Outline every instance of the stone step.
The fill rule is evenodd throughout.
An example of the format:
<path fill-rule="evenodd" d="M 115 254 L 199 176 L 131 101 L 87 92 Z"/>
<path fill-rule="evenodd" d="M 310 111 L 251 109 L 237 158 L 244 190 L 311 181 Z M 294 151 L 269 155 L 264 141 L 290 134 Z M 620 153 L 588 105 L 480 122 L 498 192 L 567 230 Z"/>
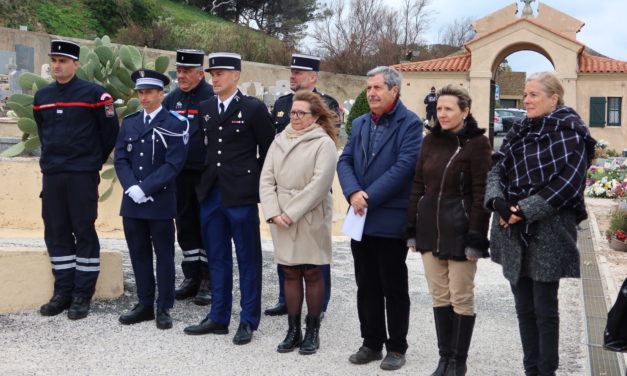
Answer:
<path fill-rule="evenodd" d="M 46 249 L 42 248 L 12 247 L 0 247 L 0 313 L 12 312 L 29 309 L 37 309 L 48 301 L 52 295 L 54 281 L 51 269 L 51 264 Z M 101 268 L 95 291 L 94 299 L 111 299 L 123 295 L 123 282 L 122 255 L 120 251 L 101 250 Z"/>

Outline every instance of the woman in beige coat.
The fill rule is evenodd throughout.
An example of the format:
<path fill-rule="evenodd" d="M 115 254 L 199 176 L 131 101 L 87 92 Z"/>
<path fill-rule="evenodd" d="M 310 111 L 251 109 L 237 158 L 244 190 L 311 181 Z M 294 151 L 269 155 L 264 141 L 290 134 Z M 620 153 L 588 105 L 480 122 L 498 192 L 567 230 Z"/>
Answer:
<path fill-rule="evenodd" d="M 285 290 L 289 327 L 285 340 L 278 345 L 277 352 L 290 352 L 300 345 L 300 354 L 314 354 L 319 346 L 319 331 L 324 289 L 322 266 L 331 262 L 332 200 L 331 189 L 337 160 L 336 137 L 333 121 L 335 116 L 318 94 L 304 91 L 300 91 L 295 94 L 290 115 L 291 122 L 275 139 L 268 151 L 260 178 L 260 197 L 265 217 L 269 222 L 275 251 L 275 261 L 283 268 L 285 275 Z M 300 326 L 302 305 L 305 294 L 307 303 L 306 331 L 303 339 Z M 303 294 L 303 278 L 306 288 Z"/>

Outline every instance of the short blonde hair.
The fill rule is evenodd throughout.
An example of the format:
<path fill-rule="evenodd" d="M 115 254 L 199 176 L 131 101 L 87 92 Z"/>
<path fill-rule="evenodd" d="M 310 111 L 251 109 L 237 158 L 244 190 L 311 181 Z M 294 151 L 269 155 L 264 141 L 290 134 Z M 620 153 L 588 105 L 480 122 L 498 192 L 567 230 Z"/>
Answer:
<path fill-rule="evenodd" d="M 539 82 L 543 86 L 543 90 L 549 97 L 554 94 L 558 94 L 557 108 L 564 106 L 564 102 L 563 98 L 564 94 L 564 89 L 559 79 L 553 73 L 549 72 L 540 72 L 530 75 L 526 80 L 526 82 L 533 81 Z"/>

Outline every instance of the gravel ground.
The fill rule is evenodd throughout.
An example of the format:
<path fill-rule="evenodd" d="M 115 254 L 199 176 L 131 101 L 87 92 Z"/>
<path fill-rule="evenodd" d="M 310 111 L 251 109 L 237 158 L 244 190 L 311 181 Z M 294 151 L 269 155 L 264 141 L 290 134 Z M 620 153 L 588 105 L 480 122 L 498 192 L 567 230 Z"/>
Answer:
<path fill-rule="evenodd" d="M 277 344 L 283 339 L 287 325 L 285 317 L 263 317 L 250 345 L 236 346 L 231 341 L 238 325 L 239 297 L 235 296 L 231 330 L 228 335 L 187 336 L 182 332 L 185 326 L 198 323 L 208 311 L 208 307 L 199 307 L 189 301 L 177 302 L 173 310 L 174 327 L 170 330 L 158 330 L 152 321 L 129 326 L 121 326 L 117 320 L 120 313 L 132 307 L 136 300 L 133 276 L 125 242 L 117 239 L 102 239 L 102 248 L 121 250 L 124 256 L 125 295 L 117 299 L 93 302 L 91 314 L 84 320 L 69 321 L 64 313 L 53 318 L 43 317 L 35 310 L 0 315 L 0 375 L 170 375 L 175 374 L 198 375 L 363 375 L 385 374 L 376 362 L 360 366 L 350 364 L 347 357 L 361 345 L 356 308 L 356 290 L 349 243 L 339 237 L 334 243 L 334 257 L 332 269 L 332 298 L 321 328 L 321 348 L 316 355 L 302 356 L 297 353 L 280 354 L 275 351 Z M 522 355 L 512 295 L 499 265 L 482 259 L 479 265 L 475 288 L 477 321 L 468 361 L 469 375 L 522 375 Z M 437 350 L 431 303 L 419 254 L 410 254 L 407 261 L 410 272 L 410 296 L 412 302 L 406 366 L 395 373 L 426 375 L 432 372 L 437 362 Z M 577 279 L 562 280 L 560 292 L 561 327 L 559 375 L 585 375 L 586 362 L 580 283 Z M 263 285 L 262 308 L 274 303 L 278 291 L 271 242 L 263 240 Z M 41 239 L 10 239 L 0 239 L 1 246 L 44 246 Z M 177 284 L 183 276 L 177 266 Z M 237 271 L 234 284 L 237 291 Z M 177 251 L 177 264 L 181 256 Z"/>

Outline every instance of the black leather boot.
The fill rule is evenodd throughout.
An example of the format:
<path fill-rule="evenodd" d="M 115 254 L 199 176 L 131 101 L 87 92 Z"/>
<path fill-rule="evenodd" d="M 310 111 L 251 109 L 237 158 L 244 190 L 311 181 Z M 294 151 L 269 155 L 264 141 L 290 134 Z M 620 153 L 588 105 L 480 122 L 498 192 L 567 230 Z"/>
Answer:
<path fill-rule="evenodd" d="M 183 300 L 196 295 L 198 290 L 198 280 L 189 278 L 185 278 L 181 284 L 175 290 L 175 300 Z"/>
<path fill-rule="evenodd" d="M 210 304 L 212 300 L 211 297 L 212 297 L 211 292 L 210 283 L 209 279 L 201 279 L 199 285 L 197 293 L 193 300 L 194 304 L 202 306 L 205 306 Z"/>
<path fill-rule="evenodd" d="M 452 306 L 446 306 L 442 307 L 433 307 L 436 331 L 440 358 L 436 369 L 430 376 L 445 376 L 446 369 L 449 361 L 453 354 L 451 348 L 451 344 L 453 325 L 453 310 Z"/>
<path fill-rule="evenodd" d="M 452 348 L 453 352 L 453 358 L 450 359 L 446 370 L 445 376 L 465 376 L 467 369 L 466 362 L 475 322 L 476 314 L 472 315 L 460 315 L 453 312 Z"/>
<path fill-rule="evenodd" d="M 277 350 L 280 353 L 285 353 L 293 351 L 296 347 L 300 346 L 302 342 L 301 319 L 301 315 L 300 314 L 296 315 L 288 315 L 288 330 L 285 339 L 278 345 Z"/>
<path fill-rule="evenodd" d="M 320 320 L 320 316 L 314 316 L 306 315 L 306 330 L 304 338 L 299 351 L 300 354 L 307 355 L 316 353 L 316 352 L 319 347 L 319 336 Z"/>

